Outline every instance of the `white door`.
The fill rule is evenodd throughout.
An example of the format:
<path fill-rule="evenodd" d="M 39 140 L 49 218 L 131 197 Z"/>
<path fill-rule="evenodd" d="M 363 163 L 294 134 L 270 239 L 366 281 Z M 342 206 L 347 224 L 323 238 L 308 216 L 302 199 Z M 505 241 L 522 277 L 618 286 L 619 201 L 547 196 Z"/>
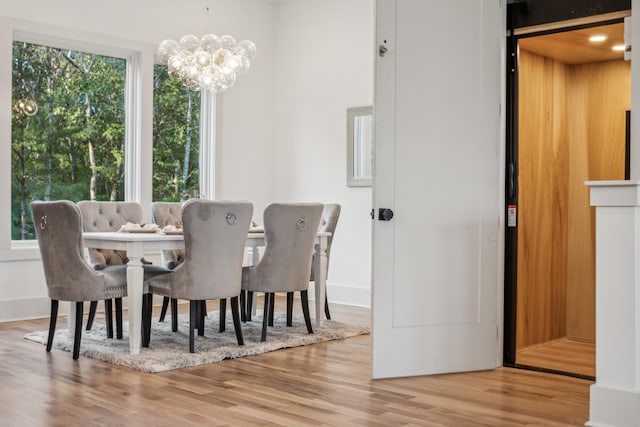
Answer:
<path fill-rule="evenodd" d="M 377 54 L 375 90 L 375 149 L 373 267 L 373 378 L 491 369 L 501 364 L 500 318 L 502 287 L 502 225 L 504 128 L 500 110 L 503 91 L 504 4 L 498 0 L 376 0 L 376 38 L 382 52 Z M 390 221 L 378 220 L 381 208 L 390 208 L 394 214 Z"/>

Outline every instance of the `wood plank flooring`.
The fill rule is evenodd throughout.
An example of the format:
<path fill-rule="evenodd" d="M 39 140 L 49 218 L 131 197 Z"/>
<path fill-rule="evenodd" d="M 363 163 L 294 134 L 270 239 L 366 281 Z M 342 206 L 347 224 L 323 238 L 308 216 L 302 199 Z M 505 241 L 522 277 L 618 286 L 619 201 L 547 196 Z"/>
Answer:
<path fill-rule="evenodd" d="M 548 426 L 583 425 L 588 418 L 589 381 L 570 377 L 506 368 L 480 372 L 380 380 L 370 380 L 370 336 L 363 336 L 274 352 L 197 367 L 154 374 L 146 374 L 84 357 L 74 362 L 70 353 L 54 350 L 47 354 L 43 346 L 23 339 L 24 333 L 47 328 L 48 320 L 35 320 L 0 324 L 0 425 L 5 426 L 181 426 L 196 425 L 219 426 L 345 426 L 356 425 L 381 426 Z M 334 319 L 355 324 L 369 324 L 369 309 L 331 305 Z M 61 318 L 58 324 L 64 327 L 66 319 Z"/>
<path fill-rule="evenodd" d="M 519 364 L 536 367 L 540 367 L 553 370 L 595 377 L 595 343 L 566 338 L 562 338 L 521 349 L 517 352 L 516 361 Z"/>

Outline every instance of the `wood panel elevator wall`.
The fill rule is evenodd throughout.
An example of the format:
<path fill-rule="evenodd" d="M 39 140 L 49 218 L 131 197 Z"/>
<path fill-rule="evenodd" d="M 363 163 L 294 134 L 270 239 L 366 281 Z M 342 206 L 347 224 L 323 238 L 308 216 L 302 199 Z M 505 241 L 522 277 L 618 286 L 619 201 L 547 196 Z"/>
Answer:
<path fill-rule="evenodd" d="M 630 107 L 630 64 L 623 60 L 570 65 L 520 49 L 519 55 L 519 195 L 518 218 L 517 315 L 516 349 L 564 337 L 595 342 L 595 212 L 589 205 L 589 194 L 584 180 L 624 180 L 625 140 L 625 113 Z"/>

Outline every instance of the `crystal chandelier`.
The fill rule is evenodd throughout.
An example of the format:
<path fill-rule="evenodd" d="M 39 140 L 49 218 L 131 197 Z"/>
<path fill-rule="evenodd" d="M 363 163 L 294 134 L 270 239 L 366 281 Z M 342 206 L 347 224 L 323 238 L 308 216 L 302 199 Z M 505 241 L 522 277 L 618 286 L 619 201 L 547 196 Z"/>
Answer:
<path fill-rule="evenodd" d="M 232 86 L 236 80 L 236 75 L 246 72 L 250 66 L 250 61 L 256 56 L 256 47 L 254 43 L 248 40 L 236 42 L 235 38 L 229 35 L 217 36 L 213 34 L 206 34 L 200 39 L 193 35 L 185 35 L 177 42 L 173 40 L 164 40 L 159 46 L 157 52 L 158 59 L 168 67 L 169 75 L 180 81 L 183 85 L 192 90 L 208 89 L 215 93 L 220 93 Z"/>

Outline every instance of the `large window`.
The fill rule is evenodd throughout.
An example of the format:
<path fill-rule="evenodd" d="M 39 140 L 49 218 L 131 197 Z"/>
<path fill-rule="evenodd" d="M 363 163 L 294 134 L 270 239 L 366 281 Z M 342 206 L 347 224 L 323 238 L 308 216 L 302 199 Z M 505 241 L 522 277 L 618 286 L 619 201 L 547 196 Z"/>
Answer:
<path fill-rule="evenodd" d="M 29 207 L 31 200 L 47 200 L 66 199 L 77 201 L 85 199 L 98 200 L 124 200 L 125 107 L 126 60 L 79 51 L 62 49 L 15 40 L 13 44 L 12 93 L 12 126 L 11 191 L 12 240 L 27 240 L 35 238 Z"/>
<path fill-rule="evenodd" d="M 200 191 L 200 175 L 199 171 L 201 102 L 200 92 L 192 91 L 186 88 L 178 81 L 168 75 L 166 66 L 160 65 L 154 66 L 153 129 L 153 201 L 177 201 L 196 196 Z"/>
<path fill-rule="evenodd" d="M 7 81 L 12 78 L 12 86 L 0 86 L 1 104 L 11 108 L 11 121 L 0 121 L 0 147 L 3 153 L 0 157 L 2 181 L 10 185 L 10 191 L 0 192 L 0 201 L 5 210 L 0 210 L 0 259 L 24 259 L 38 256 L 29 205 L 32 200 L 90 200 L 177 201 L 199 194 L 214 199 L 215 127 L 215 94 L 189 91 L 167 74 L 166 67 L 153 64 L 155 49 L 149 45 L 86 33 L 53 28 L 44 29 L 38 24 L 0 18 L 0 24 L 12 31 L 0 33 L 0 56 L 12 61 L 11 67 L 0 67 L 0 75 Z M 152 177 L 150 186 L 147 177 Z"/>

